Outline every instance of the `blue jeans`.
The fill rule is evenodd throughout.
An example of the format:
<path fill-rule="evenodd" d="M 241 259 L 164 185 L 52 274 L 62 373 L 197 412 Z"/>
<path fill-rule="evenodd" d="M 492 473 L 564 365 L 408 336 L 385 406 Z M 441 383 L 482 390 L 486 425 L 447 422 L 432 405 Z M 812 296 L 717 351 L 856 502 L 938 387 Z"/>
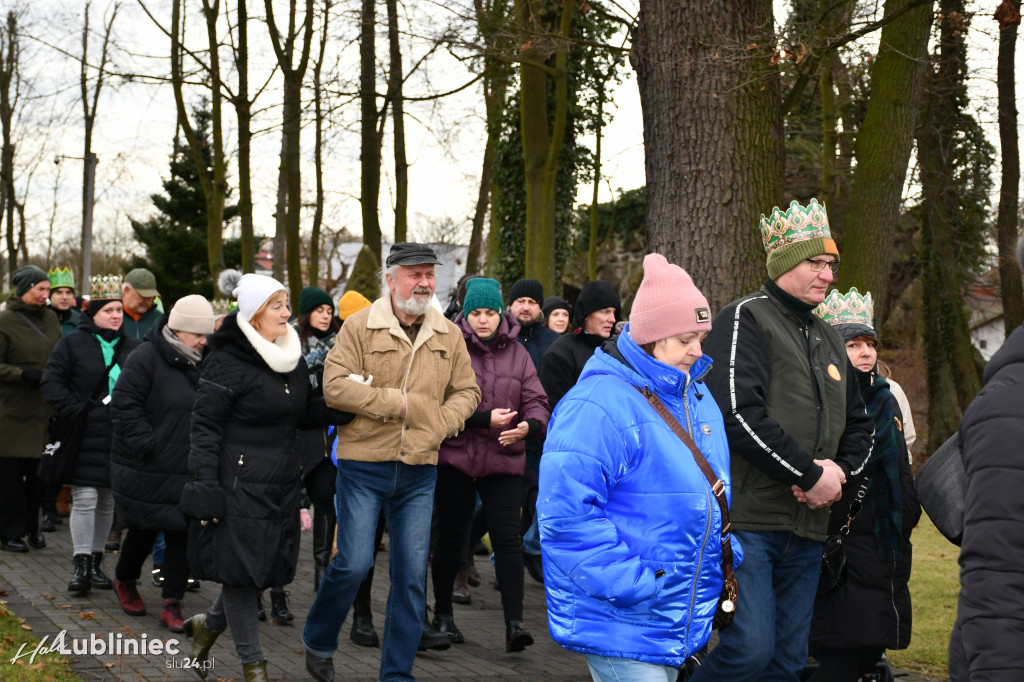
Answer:
<path fill-rule="evenodd" d="M 746 680 L 797 681 L 807 663 L 809 633 L 821 564 L 823 544 L 782 531 L 733 531 L 744 550 L 743 564 L 736 570 L 739 593 L 736 615 L 731 625 L 719 632 L 719 642 L 692 677 L 692 682 L 721 681 L 742 682 Z"/>
<path fill-rule="evenodd" d="M 643 662 L 629 659 L 588 654 L 585 656 L 594 682 L 675 682 L 679 671 L 673 667 Z"/>
<path fill-rule="evenodd" d="M 327 659 L 337 650 L 339 633 L 363 580 L 373 564 L 374 542 L 378 516 L 383 508 L 390 539 L 390 584 L 382 643 L 380 680 L 413 680 L 412 668 L 423 629 L 425 609 L 425 586 L 432 508 L 437 469 L 431 465 L 412 466 L 397 462 L 365 462 L 339 460 L 336 497 L 338 554 L 328 567 L 306 620 L 302 636 L 306 651 Z"/>

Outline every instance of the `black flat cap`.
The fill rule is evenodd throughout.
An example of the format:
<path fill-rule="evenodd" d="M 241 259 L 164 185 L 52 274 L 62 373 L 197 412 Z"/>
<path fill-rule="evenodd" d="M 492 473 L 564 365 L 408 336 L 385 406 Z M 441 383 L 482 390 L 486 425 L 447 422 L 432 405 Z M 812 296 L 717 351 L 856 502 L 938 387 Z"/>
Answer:
<path fill-rule="evenodd" d="M 419 243 L 404 242 L 393 244 L 390 249 L 389 254 L 386 260 L 386 266 L 400 265 L 441 264 L 433 250 L 427 246 Z"/>

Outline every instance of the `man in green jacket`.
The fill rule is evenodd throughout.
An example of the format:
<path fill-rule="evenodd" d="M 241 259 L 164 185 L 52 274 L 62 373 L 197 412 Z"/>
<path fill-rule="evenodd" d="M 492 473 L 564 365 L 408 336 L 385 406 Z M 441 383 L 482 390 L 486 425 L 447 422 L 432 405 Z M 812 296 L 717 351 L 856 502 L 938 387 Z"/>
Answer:
<path fill-rule="evenodd" d="M 57 315 L 61 328 L 62 336 L 77 330 L 81 317 L 81 312 L 77 307 L 74 278 L 72 271 L 67 267 L 51 269 L 48 273 L 48 277 L 50 284 L 49 296 L 50 300 L 50 307 Z"/>
<path fill-rule="evenodd" d="M 716 362 L 706 383 L 724 416 L 731 454 L 732 491 L 731 526 L 744 551 L 744 562 L 736 572 L 740 597 L 732 624 L 720 632 L 720 642 L 698 669 L 692 680 L 798 680 L 806 663 L 810 624 L 829 519 L 829 505 L 841 498 L 846 481 L 860 474 L 871 453 L 873 430 L 840 335 L 811 312 L 825 297 L 839 265 L 839 252 L 830 234 L 825 208 L 812 199 L 806 208 L 795 201 L 785 213 L 776 207 L 769 219 L 761 215 L 761 233 L 767 256 L 767 281 L 759 291 L 732 302 L 718 313 L 702 350 Z"/>
<path fill-rule="evenodd" d="M 6 310 L 0 312 L 0 434 L 4 434 L 0 441 L 0 549 L 13 552 L 28 552 L 28 546 L 41 549 L 47 545 L 39 528 L 39 515 L 42 487 L 37 475 L 39 460 L 47 441 L 47 425 L 51 410 L 43 398 L 39 386 L 49 355 L 61 336 L 57 315 L 46 306 L 50 285 L 46 272 L 33 265 L 28 265 L 16 270 L 11 279 L 17 291 L 8 298 Z"/>
<path fill-rule="evenodd" d="M 160 317 L 163 313 L 154 303 L 159 294 L 155 277 L 152 272 L 144 268 L 137 268 L 132 270 L 125 276 L 122 287 L 122 299 L 124 312 L 123 329 L 126 336 L 130 336 L 140 339 L 144 339 L 146 334 Z"/>

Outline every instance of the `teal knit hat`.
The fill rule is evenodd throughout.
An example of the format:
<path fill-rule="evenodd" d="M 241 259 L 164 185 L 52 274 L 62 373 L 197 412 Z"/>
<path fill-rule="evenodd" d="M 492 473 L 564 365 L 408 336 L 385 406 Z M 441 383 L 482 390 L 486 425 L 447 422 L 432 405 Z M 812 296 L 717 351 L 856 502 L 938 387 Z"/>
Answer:
<path fill-rule="evenodd" d="M 317 287 L 310 286 L 302 289 L 300 293 L 298 312 L 300 316 L 312 311 L 322 305 L 327 305 L 331 307 L 333 313 L 335 307 L 332 299 L 329 294 Z"/>
<path fill-rule="evenodd" d="M 503 301 L 500 289 L 500 284 L 494 279 L 480 277 L 468 280 L 466 284 L 466 294 L 462 309 L 466 315 L 473 310 L 483 308 L 490 309 L 500 313 L 503 308 Z"/>

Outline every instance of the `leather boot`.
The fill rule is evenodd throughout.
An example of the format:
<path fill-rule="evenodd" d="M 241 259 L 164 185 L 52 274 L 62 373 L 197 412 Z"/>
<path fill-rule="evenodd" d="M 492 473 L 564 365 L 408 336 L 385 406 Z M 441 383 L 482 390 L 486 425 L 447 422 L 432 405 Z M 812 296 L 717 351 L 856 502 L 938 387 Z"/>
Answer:
<path fill-rule="evenodd" d="M 319 514 L 314 516 L 313 521 L 314 590 L 316 592 L 331 560 L 332 542 L 336 527 L 336 519 L 335 515 Z"/>
<path fill-rule="evenodd" d="M 280 625 L 285 625 L 289 624 L 294 620 L 294 616 L 290 611 L 288 606 L 287 593 L 282 589 L 276 588 L 272 588 L 270 592 L 271 607 L 271 611 L 270 615 L 274 622 Z"/>
<path fill-rule="evenodd" d="M 455 578 L 452 591 L 452 600 L 454 603 L 466 605 L 472 602 L 468 581 L 468 572 L 466 568 L 458 572 Z"/>
<path fill-rule="evenodd" d="M 110 552 L 120 552 L 122 529 L 116 526 L 116 517 L 115 519 L 115 525 L 111 530 L 108 535 L 107 541 L 105 545 L 105 551 Z"/>
<path fill-rule="evenodd" d="M 184 634 L 192 640 L 192 646 L 190 656 L 197 665 L 192 667 L 200 677 L 205 680 L 208 676 L 208 670 L 204 664 L 208 661 L 209 652 L 221 632 L 207 629 L 205 619 L 205 612 L 192 617 L 183 623 Z"/>
<path fill-rule="evenodd" d="M 332 658 L 321 658 L 307 651 L 305 655 L 305 666 L 312 678 L 318 682 L 333 682 L 335 674 Z"/>
<path fill-rule="evenodd" d="M 164 600 L 160 618 L 161 622 L 170 630 L 176 633 L 180 633 L 184 632 L 184 623 L 182 615 L 181 604 L 178 599 L 169 598 Z"/>
<path fill-rule="evenodd" d="M 73 559 L 74 563 L 74 574 L 72 579 L 68 585 L 68 592 L 83 594 L 88 592 L 92 588 L 91 577 L 91 572 L 92 556 L 89 554 L 76 554 Z"/>
<path fill-rule="evenodd" d="M 380 642 L 378 634 L 375 630 L 372 619 L 372 613 L 368 602 L 357 601 L 353 605 L 353 612 L 352 627 L 350 635 L 351 641 L 359 646 L 370 647 L 380 647 Z"/>
<path fill-rule="evenodd" d="M 432 623 L 433 627 L 438 631 L 448 636 L 449 640 L 453 643 L 463 643 L 465 640 L 464 636 L 454 623 L 453 614 L 446 614 L 436 613 Z"/>
<path fill-rule="evenodd" d="M 104 552 L 94 552 L 92 555 L 91 578 L 93 588 L 108 590 L 113 588 L 113 584 L 110 578 L 101 571 L 101 564 L 104 556 Z"/>
<path fill-rule="evenodd" d="M 440 651 L 447 650 L 451 645 L 451 640 L 447 634 L 439 632 L 431 623 L 429 619 L 429 614 L 425 613 L 425 617 L 420 642 L 418 646 L 418 651 L 425 651 L 429 649 Z"/>
<path fill-rule="evenodd" d="M 146 614 L 146 607 L 138 592 L 136 581 L 132 580 L 126 581 L 116 581 L 115 591 L 122 608 L 128 615 L 137 616 L 141 616 Z"/>
<path fill-rule="evenodd" d="M 265 660 L 260 662 L 244 664 L 243 669 L 246 682 L 269 682 L 266 668 L 267 664 Z"/>
<path fill-rule="evenodd" d="M 532 635 L 526 630 L 521 620 L 508 620 L 506 628 L 506 652 L 522 652 L 526 647 L 532 645 L 534 642 Z"/>

